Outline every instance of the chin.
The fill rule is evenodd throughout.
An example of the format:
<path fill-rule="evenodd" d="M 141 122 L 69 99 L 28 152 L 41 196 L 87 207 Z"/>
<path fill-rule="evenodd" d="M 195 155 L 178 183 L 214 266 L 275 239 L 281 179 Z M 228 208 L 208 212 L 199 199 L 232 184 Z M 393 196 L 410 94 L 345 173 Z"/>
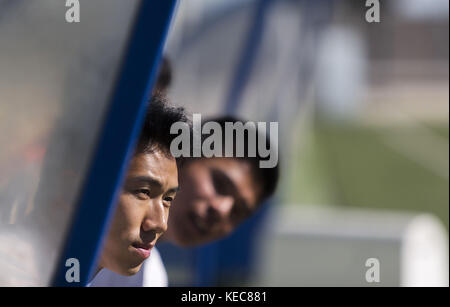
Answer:
<path fill-rule="evenodd" d="M 142 266 L 143 263 L 142 263 L 137 266 L 130 268 L 126 271 L 126 276 L 131 276 L 137 274 L 140 270 Z"/>
<path fill-rule="evenodd" d="M 139 264 L 139 265 L 132 267 L 122 267 L 116 270 L 114 270 L 114 272 L 120 275 L 125 276 L 132 276 L 138 273 L 140 270 L 142 266 L 142 263 Z"/>
<path fill-rule="evenodd" d="M 127 274 L 128 272 L 128 276 L 131 276 L 138 273 L 141 269 L 142 265 L 144 262 L 141 262 L 140 264 L 132 268 L 128 269 Z"/>
<path fill-rule="evenodd" d="M 206 238 L 190 238 L 186 239 L 187 238 L 181 238 L 178 240 L 178 244 L 180 247 L 187 248 L 195 247 L 201 245 L 206 244 L 212 241 L 214 241 Z"/>
<path fill-rule="evenodd" d="M 183 248 L 190 248 L 195 246 L 198 245 L 193 242 L 188 242 L 181 240 L 179 240 L 176 245 Z"/>

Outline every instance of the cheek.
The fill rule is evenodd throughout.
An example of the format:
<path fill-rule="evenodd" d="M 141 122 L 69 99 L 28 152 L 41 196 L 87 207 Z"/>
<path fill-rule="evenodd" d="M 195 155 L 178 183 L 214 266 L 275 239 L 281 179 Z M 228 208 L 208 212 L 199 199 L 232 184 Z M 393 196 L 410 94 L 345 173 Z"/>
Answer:
<path fill-rule="evenodd" d="M 210 177 L 208 176 L 201 176 L 203 177 L 194 178 L 192 181 L 190 186 L 188 190 L 191 195 L 192 200 L 193 199 L 203 199 L 207 198 L 214 197 L 216 193 L 214 186 Z"/>
<path fill-rule="evenodd" d="M 204 168 L 198 167 L 190 167 L 187 171 L 183 173 L 182 179 L 180 181 L 181 189 L 189 193 L 191 197 L 199 196 L 208 192 L 210 189 L 209 185 L 211 180 L 208 172 Z"/>
<path fill-rule="evenodd" d="M 223 225 L 222 230 L 222 235 L 219 237 L 224 237 L 229 235 L 236 229 L 236 225 L 235 225 L 231 222 L 230 222 L 225 225 Z"/>
<path fill-rule="evenodd" d="M 122 239 L 126 239 L 134 232 L 139 231 L 141 223 L 142 210 L 141 207 L 132 195 L 123 194 L 125 195 L 121 195 L 119 203 L 117 206 L 114 219 L 114 224 L 113 224 L 115 235 L 119 236 Z"/>
<path fill-rule="evenodd" d="M 193 206 L 195 202 L 197 202 L 211 194 L 212 190 L 210 186 L 208 186 L 207 180 L 196 178 L 190 178 L 189 180 L 185 180 L 183 185 L 181 187 L 181 191 L 178 193 L 176 199 L 179 206 L 180 204 L 180 208 L 177 208 L 177 211 L 181 211 Z"/>
<path fill-rule="evenodd" d="M 170 214 L 170 208 L 165 208 L 165 219 L 166 223 L 168 223 Z"/>
<path fill-rule="evenodd" d="M 216 240 L 224 238 L 224 237 L 229 235 L 234 229 L 234 227 L 229 223 L 222 222 L 224 223 L 220 225 L 216 225 L 215 229 L 210 231 L 209 238 L 211 240 Z"/>
<path fill-rule="evenodd" d="M 178 193 L 176 197 L 174 202 L 170 208 L 170 215 L 172 217 L 167 220 L 171 221 L 179 218 L 183 220 L 186 213 L 186 212 L 190 211 L 193 206 L 193 204 L 195 201 L 195 195 L 192 190 L 190 190 L 186 189 L 179 192 Z M 167 216 L 169 216 L 169 212 L 167 212 Z"/>

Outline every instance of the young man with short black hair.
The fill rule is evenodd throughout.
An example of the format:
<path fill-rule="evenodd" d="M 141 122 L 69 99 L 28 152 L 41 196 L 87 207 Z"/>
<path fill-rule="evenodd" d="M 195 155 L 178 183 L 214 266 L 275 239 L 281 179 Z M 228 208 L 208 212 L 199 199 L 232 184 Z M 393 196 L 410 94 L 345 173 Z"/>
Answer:
<path fill-rule="evenodd" d="M 177 160 L 170 154 L 170 144 L 174 136 L 169 133 L 171 125 L 176 122 L 188 122 L 183 109 L 168 106 L 160 95 L 153 95 L 143 129 L 139 139 L 137 149 L 130 163 L 129 169 L 119 198 L 116 210 L 99 262 L 98 269 L 106 268 L 121 275 L 134 275 L 139 271 L 145 259 L 149 257 L 150 253 L 156 242 L 166 230 L 170 206 L 179 188 L 178 181 Z"/>

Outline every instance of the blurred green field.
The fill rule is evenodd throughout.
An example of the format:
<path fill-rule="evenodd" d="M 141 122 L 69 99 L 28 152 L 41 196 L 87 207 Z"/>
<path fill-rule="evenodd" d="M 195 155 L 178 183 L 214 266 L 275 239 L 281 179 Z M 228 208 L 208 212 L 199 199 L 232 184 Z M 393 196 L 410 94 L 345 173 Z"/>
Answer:
<path fill-rule="evenodd" d="M 364 208 L 390 209 L 433 213 L 441 219 L 446 227 L 449 227 L 448 145 L 449 131 L 448 123 L 425 123 L 418 127 L 414 124 L 384 125 L 364 125 L 353 122 L 317 120 L 311 129 L 296 136 L 302 138 L 301 145 L 295 147 L 293 157 L 296 157 L 289 175 L 290 182 L 287 193 L 288 203 L 336 205 Z"/>

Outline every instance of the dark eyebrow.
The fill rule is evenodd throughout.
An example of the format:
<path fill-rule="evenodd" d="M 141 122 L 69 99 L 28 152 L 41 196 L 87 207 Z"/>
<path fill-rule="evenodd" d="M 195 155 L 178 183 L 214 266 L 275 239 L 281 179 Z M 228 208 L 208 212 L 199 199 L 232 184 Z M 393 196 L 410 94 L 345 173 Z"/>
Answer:
<path fill-rule="evenodd" d="M 135 176 L 137 177 L 132 177 L 127 180 L 128 181 L 142 183 L 146 183 L 150 185 L 156 186 L 160 188 L 162 187 L 162 183 L 158 180 L 149 176 Z"/>
<path fill-rule="evenodd" d="M 168 194 L 177 193 L 180 189 L 180 188 L 178 185 L 177 187 L 171 188 L 167 191 Z"/>
<path fill-rule="evenodd" d="M 162 188 L 162 183 L 158 180 L 149 176 L 135 176 L 137 177 L 132 177 L 127 180 L 129 181 L 143 183 L 145 183 L 149 185 L 155 186 L 158 188 Z M 166 193 L 169 194 L 175 193 L 179 191 L 181 187 L 177 186 L 169 189 Z"/>

